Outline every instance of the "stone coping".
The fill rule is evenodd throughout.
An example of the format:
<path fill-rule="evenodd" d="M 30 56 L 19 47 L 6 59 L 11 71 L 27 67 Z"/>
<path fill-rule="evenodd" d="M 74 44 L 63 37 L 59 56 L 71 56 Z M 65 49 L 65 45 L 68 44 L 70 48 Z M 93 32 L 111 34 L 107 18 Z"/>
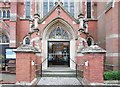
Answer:
<path fill-rule="evenodd" d="M 83 49 L 82 49 L 81 53 L 85 54 L 88 53 L 106 53 L 106 51 L 97 45 L 92 45 L 88 47 L 87 47 Z"/>
<path fill-rule="evenodd" d="M 17 52 L 32 53 L 40 53 L 40 52 L 37 48 L 30 45 L 21 45 L 21 46 L 14 50 L 12 51 Z"/>

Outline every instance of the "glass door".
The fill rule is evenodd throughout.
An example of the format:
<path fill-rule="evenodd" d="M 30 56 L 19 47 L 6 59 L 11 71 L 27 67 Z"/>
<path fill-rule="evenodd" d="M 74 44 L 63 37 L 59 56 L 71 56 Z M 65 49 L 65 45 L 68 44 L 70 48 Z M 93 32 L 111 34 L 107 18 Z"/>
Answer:
<path fill-rule="evenodd" d="M 48 42 L 48 66 L 53 65 L 68 65 L 69 67 L 69 60 L 70 54 L 69 52 L 70 48 L 69 50 L 70 45 L 69 47 L 69 42 L 67 41 L 65 42 Z"/>

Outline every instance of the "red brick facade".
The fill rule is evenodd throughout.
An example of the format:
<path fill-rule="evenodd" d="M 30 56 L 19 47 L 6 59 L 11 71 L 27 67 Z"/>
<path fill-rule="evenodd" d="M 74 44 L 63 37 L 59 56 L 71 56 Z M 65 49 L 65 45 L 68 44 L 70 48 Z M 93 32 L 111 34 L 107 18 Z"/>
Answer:
<path fill-rule="evenodd" d="M 82 63 L 86 62 L 81 60 L 83 59 L 88 60 L 90 65 L 87 67 L 85 67 L 84 71 L 85 80 L 87 80 L 90 82 L 103 82 L 103 68 L 104 70 L 103 63 L 103 54 L 87 54 L 81 59 L 81 56 L 77 56 L 77 51 L 79 43 L 78 36 L 79 32 L 80 24 L 79 18 L 74 18 L 76 17 L 71 16 L 69 12 L 65 10 L 63 6 L 55 5 L 53 9 L 45 16 L 42 19 L 40 14 L 39 13 L 40 17 L 38 17 L 38 32 L 30 32 L 30 27 L 34 30 L 35 24 L 35 20 L 34 16 L 36 8 L 35 5 L 36 7 L 34 0 L 32 0 L 31 7 L 30 12 L 31 10 L 31 18 L 25 18 L 25 2 L 12 2 L 8 3 L 4 2 L 0 2 L 0 8 L 9 7 L 10 11 L 11 11 L 11 15 L 9 19 L 4 19 L 3 17 L 3 22 L 0 22 L 0 28 L 1 28 L 9 34 L 9 47 L 18 47 L 23 43 L 24 39 L 26 36 L 30 36 L 31 40 L 31 45 L 36 46 L 36 43 L 41 52 L 37 59 L 36 55 L 32 53 L 17 53 L 16 62 L 16 81 L 26 81 L 31 82 L 35 77 L 35 66 L 30 65 L 32 60 L 34 60 L 36 64 L 38 61 L 36 60 L 39 60 L 39 64 L 45 57 L 47 57 L 47 48 L 48 36 L 53 29 L 59 24 L 59 26 L 63 28 L 68 32 L 71 37 L 70 38 L 70 43 L 72 43 L 72 46 L 70 47 L 71 55 L 70 57 L 74 58 L 77 62 Z M 118 43 L 119 42 L 120 34 L 118 31 L 119 27 L 120 27 L 118 23 L 119 23 L 120 20 L 119 15 L 119 11 L 120 3 L 116 2 L 111 7 L 107 8 L 106 9 L 107 3 L 108 2 L 92 2 L 92 18 L 88 19 L 88 30 L 89 34 L 87 37 L 87 34 L 83 35 L 84 40 L 85 38 L 86 40 L 89 35 L 93 38 L 94 42 L 105 49 L 106 49 L 107 53 L 106 52 L 105 60 L 106 68 L 110 70 L 114 70 L 118 69 L 118 59 L 120 55 L 118 47 L 120 46 Z M 86 4 L 84 1 L 82 4 L 82 12 L 85 19 L 86 13 Z M 58 8 L 60 8 L 60 14 L 58 14 Z M 31 19 L 32 21 L 32 26 L 30 26 L 30 21 Z M 74 55 L 72 55 L 72 50 L 76 52 L 73 52 Z M 9 26 L 7 28 L 5 24 Z M 100 73 L 99 76 L 96 74 Z M 25 73 L 25 76 L 21 76 L 24 75 Z"/>

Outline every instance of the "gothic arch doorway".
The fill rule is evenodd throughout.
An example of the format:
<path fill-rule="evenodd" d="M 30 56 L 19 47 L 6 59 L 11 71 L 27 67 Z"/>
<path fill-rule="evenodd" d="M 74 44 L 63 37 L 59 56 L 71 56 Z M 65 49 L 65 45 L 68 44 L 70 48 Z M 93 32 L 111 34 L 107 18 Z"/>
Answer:
<path fill-rule="evenodd" d="M 48 44 L 48 67 L 51 66 L 57 66 L 55 65 L 59 66 L 57 65 L 64 66 L 68 66 L 69 68 L 70 64 L 70 41 L 69 32 L 65 31 L 65 30 L 58 26 L 54 29 L 52 30 L 51 31 L 49 35 Z"/>
<path fill-rule="evenodd" d="M 76 43 L 75 36 L 76 38 L 75 33 L 75 32 L 71 25 L 63 19 L 59 18 L 57 19 L 55 19 L 48 23 L 44 29 L 42 35 L 42 54 L 43 58 L 42 60 L 44 60 L 46 58 L 48 58 L 48 53 L 49 55 L 48 49 L 49 51 L 49 46 L 47 45 L 52 44 L 58 45 L 56 44 L 59 43 L 59 44 L 65 42 L 63 43 L 68 44 L 69 50 L 69 58 L 70 58 L 75 61 L 75 54 L 76 46 L 75 48 Z M 68 62 L 70 63 L 66 65 L 69 65 L 71 69 L 75 69 L 75 64 L 71 61 Z M 48 61 L 46 61 L 43 65 L 43 69 L 48 69 L 46 68 L 50 65 L 48 65 Z M 50 42 L 52 41 L 53 43 Z"/>

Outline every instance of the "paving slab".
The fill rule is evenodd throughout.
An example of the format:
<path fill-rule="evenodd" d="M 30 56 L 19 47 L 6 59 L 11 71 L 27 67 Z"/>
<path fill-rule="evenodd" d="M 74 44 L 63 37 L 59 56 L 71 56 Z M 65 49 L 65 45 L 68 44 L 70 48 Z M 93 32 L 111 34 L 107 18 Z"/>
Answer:
<path fill-rule="evenodd" d="M 37 85 L 81 85 L 77 78 L 73 77 L 74 78 L 68 77 L 42 77 L 38 83 Z"/>

